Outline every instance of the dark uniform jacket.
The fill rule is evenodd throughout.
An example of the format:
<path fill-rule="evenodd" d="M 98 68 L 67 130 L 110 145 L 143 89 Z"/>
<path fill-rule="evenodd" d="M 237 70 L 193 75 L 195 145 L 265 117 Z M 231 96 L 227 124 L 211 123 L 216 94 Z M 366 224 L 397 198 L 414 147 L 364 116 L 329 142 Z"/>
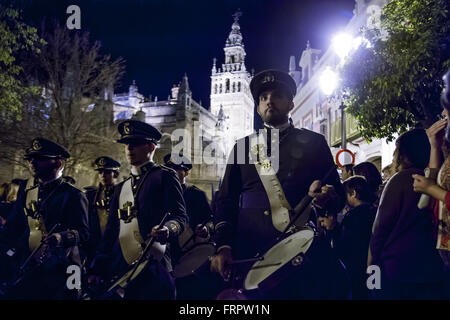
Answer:
<path fill-rule="evenodd" d="M 33 258 L 24 272 L 24 277 L 16 286 L 12 287 L 8 294 L 8 298 L 19 299 L 74 299 L 77 295 L 77 290 L 70 290 L 66 288 L 66 282 L 68 278 L 67 267 L 75 264 L 80 265 L 83 254 L 82 246 L 87 242 L 89 237 L 88 218 L 87 214 L 88 204 L 84 193 L 61 179 L 39 186 L 38 198 L 39 205 L 46 231 L 48 232 L 57 224 L 61 224 L 53 231 L 60 233 L 62 238 L 62 248 L 49 249 L 48 254 L 40 266 L 36 266 Z M 18 275 L 18 268 L 30 254 L 30 250 L 28 241 L 30 233 L 27 217 L 24 212 L 26 205 L 26 192 L 24 187 L 19 190 L 18 198 L 4 228 L 0 233 L 0 241 L 8 247 L 15 249 L 16 253 L 10 263 L 16 265 L 15 271 L 10 274 L 13 277 Z"/>
<path fill-rule="evenodd" d="M 189 225 L 193 231 L 196 225 L 203 223 L 211 217 L 212 217 L 212 211 L 207 199 L 206 193 L 195 186 L 186 186 L 184 183 L 182 186 L 184 191 L 183 196 L 185 201 L 186 207 L 186 211 L 189 218 Z"/>
<path fill-rule="evenodd" d="M 86 187 L 85 193 L 89 203 L 89 221 L 90 237 L 87 250 L 88 251 L 89 259 L 92 259 L 96 252 L 99 245 L 100 245 L 102 237 L 102 233 L 98 211 L 97 210 L 102 200 L 105 207 L 106 208 L 110 209 L 110 202 L 113 196 L 114 192 L 114 185 L 105 190 L 104 196 L 103 200 L 100 196 L 104 186 L 100 184 L 99 187 Z"/>
<path fill-rule="evenodd" d="M 39 187 L 38 198 L 46 230 L 48 231 L 57 223 L 62 224 L 53 232 L 58 232 L 62 235 L 64 247 L 68 247 L 85 244 L 89 237 L 88 218 L 88 202 L 83 192 L 70 184 L 65 182 L 61 178 Z M 20 188 L 16 203 L 3 231 L 0 235 L 0 241 L 5 241 L 14 247 L 22 245 L 28 249 L 29 228 L 27 218 L 24 212 L 26 205 L 26 191 L 24 186 Z"/>
<path fill-rule="evenodd" d="M 184 230 L 184 227 L 188 220 L 185 210 L 185 205 L 182 194 L 182 189 L 174 171 L 163 166 L 158 166 L 153 163 L 149 163 L 140 169 L 144 172 L 140 176 L 136 177 L 131 176 L 133 192 L 138 191 L 134 195 L 138 222 L 141 236 L 146 240 L 153 227 L 158 225 L 167 211 L 171 213 L 169 220 L 166 224 L 170 231 L 169 242 L 173 242 L 177 240 L 178 235 Z M 95 273 L 105 275 L 102 269 L 109 269 L 109 276 L 119 275 L 130 268 L 123 257 L 119 241 L 120 223 L 117 212 L 119 208 L 119 198 L 124 181 L 115 187 L 109 215 L 108 222 L 100 249 L 92 267 Z M 170 248 L 165 253 L 164 259 L 161 262 L 169 273 L 171 271 L 170 254 Z"/>
<path fill-rule="evenodd" d="M 248 163 L 248 143 L 246 143 L 246 164 L 237 164 L 236 154 L 237 146 L 234 147 L 227 165 L 222 184 L 217 196 L 215 217 L 216 231 L 216 241 L 218 246 L 229 245 L 233 248 L 234 257 L 240 259 L 250 258 L 258 253 L 262 254 L 274 244 L 273 242 L 280 233 L 273 225 L 270 213 L 270 204 L 265 190 L 254 165 Z M 308 192 L 309 188 L 313 181 L 317 179 L 321 180 L 334 164 L 330 150 L 323 136 L 305 129 L 298 129 L 291 126 L 280 133 L 279 142 L 279 169 L 276 174 L 284 191 L 287 200 L 293 209 Z M 329 177 L 326 183 L 334 186 L 338 194 L 343 200 L 343 189 L 336 170 Z M 248 142 L 248 137 L 244 138 Z M 229 162 L 234 160 L 234 164 Z"/>

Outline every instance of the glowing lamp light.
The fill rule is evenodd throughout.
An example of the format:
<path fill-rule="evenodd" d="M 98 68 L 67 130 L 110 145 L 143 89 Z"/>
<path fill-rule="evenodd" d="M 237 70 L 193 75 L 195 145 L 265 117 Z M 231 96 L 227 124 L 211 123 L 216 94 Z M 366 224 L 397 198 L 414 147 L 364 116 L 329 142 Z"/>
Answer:
<path fill-rule="evenodd" d="M 353 50 L 357 50 L 360 46 L 362 46 L 366 48 L 371 48 L 371 44 L 370 43 L 366 38 L 359 36 L 355 38 L 354 38 L 352 42 L 353 46 Z"/>
<path fill-rule="evenodd" d="M 340 33 L 335 36 L 332 41 L 332 46 L 335 53 L 342 59 L 343 59 L 349 54 L 353 47 L 354 40 L 353 40 L 352 36 L 349 35 L 344 33 Z"/>
<path fill-rule="evenodd" d="M 320 76 L 319 80 L 320 84 L 320 87 L 322 91 L 325 95 L 329 95 L 332 94 L 337 87 L 339 81 L 337 73 L 335 72 L 328 66 L 325 69 Z"/>

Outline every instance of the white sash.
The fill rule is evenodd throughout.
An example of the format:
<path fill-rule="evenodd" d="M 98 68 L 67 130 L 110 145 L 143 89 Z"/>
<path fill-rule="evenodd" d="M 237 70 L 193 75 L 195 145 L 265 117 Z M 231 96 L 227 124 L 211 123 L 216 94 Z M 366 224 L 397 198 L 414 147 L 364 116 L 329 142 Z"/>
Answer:
<path fill-rule="evenodd" d="M 101 234 L 103 236 L 105 231 L 108 219 L 109 211 L 109 209 L 105 209 L 103 203 L 102 204 L 101 208 L 99 207 L 96 208 Z M 99 201 L 106 201 L 105 197 L 105 191 L 102 187 L 102 189 L 99 196 Z"/>
<path fill-rule="evenodd" d="M 44 233 L 46 233 L 45 226 L 42 217 L 35 219 L 27 214 L 27 218 L 28 224 L 30 230 L 29 237 L 29 247 L 31 251 L 37 248 L 40 244 L 43 237 Z M 33 179 L 28 179 L 26 187 L 26 210 L 29 212 L 34 212 L 35 207 L 38 201 L 38 189 L 39 191 L 38 185 L 33 185 Z"/>
<path fill-rule="evenodd" d="M 289 210 L 291 210 L 290 204 L 288 203 L 281 185 L 274 170 L 270 164 L 270 160 L 266 156 L 266 145 L 263 138 L 255 135 L 250 138 L 250 156 L 253 161 L 269 200 L 271 209 L 271 214 L 273 226 L 279 231 L 283 232 L 290 222 Z M 259 161 L 257 161 L 257 154 L 259 154 Z"/>
<path fill-rule="evenodd" d="M 137 216 L 135 216 L 128 222 L 120 218 L 120 229 L 119 238 L 122 254 L 127 263 L 131 265 L 139 260 L 143 252 L 142 245 L 144 242 L 139 230 L 139 226 Z M 119 209 L 126 210 L 131 214 L 134 203 L 134 198 L 132 190 L 131 178 L 126 180 L 122 186 L 119 198 Z M 158 242 L 154 242 L 150 250 L 150 254 L 154 259 L 159 261 L 163 256 L 167 245 L 163 245 Z"/>

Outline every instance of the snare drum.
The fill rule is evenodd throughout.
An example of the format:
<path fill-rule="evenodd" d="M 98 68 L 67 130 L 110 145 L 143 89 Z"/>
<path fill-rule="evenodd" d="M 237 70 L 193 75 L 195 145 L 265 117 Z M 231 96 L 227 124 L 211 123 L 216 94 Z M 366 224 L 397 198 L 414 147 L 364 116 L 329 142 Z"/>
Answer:
<path fill-rule="evenodd" d="M 280 241 L 265 253 L 262 260 L 255 262 L 245 278 L 244 286 L 246 290 L 251 290 L 258 289 L 260 283 L 272 276 L 274 276 L 277 271 L 288 264 L 297 267 L 303 263 L 304 255 L 310 247 L 314 239 L 314 231 L 309 228 L 297 232 Z"/>
<path fill-rule="evenodd" d="M 174 268 L 173 272 L 174 278 L 182 278 L 191 275 L 201 268 L 205 263 L 209 262 L 210 258 L 216 253 L 216 246 L 212 243 L 197 243 L 188 251 L 181 256 Z"/>

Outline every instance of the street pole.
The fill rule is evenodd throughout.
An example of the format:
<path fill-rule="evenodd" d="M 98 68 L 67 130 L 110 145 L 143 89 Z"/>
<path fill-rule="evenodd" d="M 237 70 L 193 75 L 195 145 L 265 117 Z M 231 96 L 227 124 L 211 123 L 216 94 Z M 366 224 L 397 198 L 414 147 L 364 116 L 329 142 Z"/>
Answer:
<path fill-rule="evenodd" d="M 347 145 L 346 136 L 346 127 L 345 110 L 345 106 L 342 100 L 341 102 L 340 108 L 341 112 L 341 147 L 342 149 L 346 149 L 346 143 Z"/>

